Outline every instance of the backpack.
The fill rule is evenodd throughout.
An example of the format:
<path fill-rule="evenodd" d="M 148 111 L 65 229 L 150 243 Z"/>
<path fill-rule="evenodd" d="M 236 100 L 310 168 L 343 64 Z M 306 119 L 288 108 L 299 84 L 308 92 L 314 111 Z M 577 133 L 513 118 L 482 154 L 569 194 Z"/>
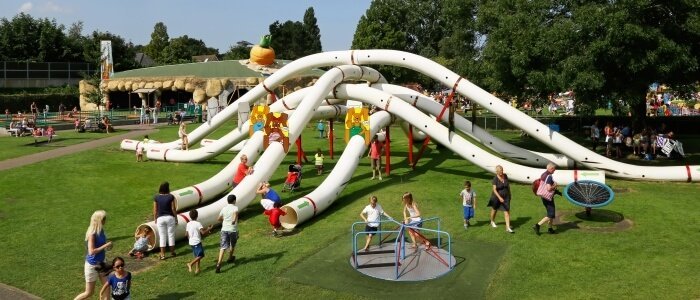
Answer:
<path fill-rule="evenodd" d="M 532 190 L 533 194 L 537 195 L 537 192 L 541 183 L 541 181 L 538 177 L 538 179 L 534 180 L 532 184 Z"/>

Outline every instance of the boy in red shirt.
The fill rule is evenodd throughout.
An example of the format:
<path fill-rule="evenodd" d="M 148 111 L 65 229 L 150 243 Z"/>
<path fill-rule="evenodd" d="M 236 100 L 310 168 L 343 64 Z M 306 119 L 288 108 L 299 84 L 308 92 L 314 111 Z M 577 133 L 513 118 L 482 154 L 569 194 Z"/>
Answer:
<path fill-rule="evenodd" d="M 283 216 L 287 214 L 284 211 L 280 209 L 281 205 L 281 203 L 279 202 L 275 202 L 272 209 L 266 210 L 263 213 L 269 216 L 269 221 L 272 227 L 273 227 L 273 231 L 272 235 L 274 236 L 278 236 L 278 230 L 281 226 L 280 220 L 280 216 Z"/>

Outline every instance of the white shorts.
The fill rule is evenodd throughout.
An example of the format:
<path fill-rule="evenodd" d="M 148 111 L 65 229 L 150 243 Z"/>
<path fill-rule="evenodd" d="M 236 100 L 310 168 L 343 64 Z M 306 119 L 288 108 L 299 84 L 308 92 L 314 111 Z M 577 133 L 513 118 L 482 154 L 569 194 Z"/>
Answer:
<path fill-rule="evenodd" d="M 99 266 L 95 265 L 92 265 L 85 261 L 84 268 L 84 274 L 86 283 L 96 282 L 100 276 L 99 277 L 99 273 L 95 268 Z"/>
<path fill-rule="evenodd" d="M 274 201 L 267 199 L 262 199 L 260 202 L 264 209 L 267 210 L 272 209 L 274 206 Z"/>

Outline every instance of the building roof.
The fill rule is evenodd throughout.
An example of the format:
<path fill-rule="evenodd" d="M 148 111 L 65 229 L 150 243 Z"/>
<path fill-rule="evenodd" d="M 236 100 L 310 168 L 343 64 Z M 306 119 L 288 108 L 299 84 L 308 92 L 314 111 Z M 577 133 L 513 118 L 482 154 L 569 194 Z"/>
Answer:
<path fill-rule="evenodd" d="M 129 70 L 115 73 L 112 79 L 129 78 L 137 77 L 141 78 L 148 77 L 188 77 L 211 78 L 237 78 L 260 77 L 268 76 L 272 73 L 290 62 L 289 60 L 275 60 L 275 64 L 271 66 L 260 66 L 248 64 L 248 60 L 226 60 L 224 61 L 210 61 L 206 62 L 159 66 Z M 325 71 L 318 69 L 310 69 L 298 75 L 301 77 L 320 77 Z"/>
<path fill-rule="evenodd" d="M 195 62 L 204 62 L 219 61 L 218 57 L 217 56 L 212 54 L 213 55 L 200 55 L 192 56 L 192 61 Z"/>
<path fill-rule="evenodd" d="M 140 66 L 145 67 L 151 67 L 156 65 L 155 61 L 147 55 L 144 53 L 140 52 L 135 54 L 135 60 Z"/>

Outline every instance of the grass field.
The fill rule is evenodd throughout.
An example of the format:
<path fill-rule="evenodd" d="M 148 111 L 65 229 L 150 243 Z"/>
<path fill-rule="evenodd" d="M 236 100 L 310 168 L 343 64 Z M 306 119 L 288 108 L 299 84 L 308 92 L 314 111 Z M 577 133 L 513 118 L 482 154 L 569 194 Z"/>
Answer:
<path fill-rule="evenodd" d="M 557 198 L 557 209 L 566 215 L 557 235 L 536 236 L 529 227 L 543 216 L 544 210 L 527 185 L 513 184 L 512 212 L 516 235 L 506 234 L 500 213 L 498 229 L 488 226 L 487 202 L 492 175 L 449 151 L 431 146 L 414 171 L 407 167 L 407 142 L 396 126 L 392 131 L 392 174 L 380 182 L 370 180 L 369 161 L 363 158 L 350 184 L 330 208 L 301 226 L 295 234 L 281 238 L 270 237 L 268 220 L 258 205 L 253 204 L 242 213 L 236 265 L 225 265 L 220 275 L 213 272 L 218 243 L 218 233 L 204 239 L 206 256 L 202 263 L 203 273 L 197 276 L 188 273 L 185 265 L 191 258 L 190 248 L 184 240 L 177 244 L 178 257 L 159 262 L 154 254 L 139 262 L 127 257 L 127 269 L 134 272 L 133 299 L 334 299 L 417 298 L 416 290 L 433 299 L 445 298 L 536 299 L 544 298 L 585 299 L 631 298 L 638 299 L 694 299 L 699 297 L 700 263 L 695 254 L 700 242 L 697 207 L 698 183 L 636 182 L 607 179 L 607 183 L 618 192 L 613 203 L 603 209 L 607 213 L 589 220 L 581 217 L 581 209 Z M 0 227 L 6 235 L 0 242 L 0 281 L 47 299 L 70 299 L 83 290 L 84 234 L 93 210 L 107 210 L 106 235 L 116 244 L 107 257 L 125 256 L 132 246 L 134 229 L 151 216 L 152 198 L 162 180 L 169 181 L 173 190 L 203 181 L 215 174 L 230 161 L 234 154 L 224 154 L 204 163 L 134 162 L 133 153 L 121 151 L 116 144 L 6 171 L 0 178 Z M 395 216 L 401 215 L 400 195 L 407 190 L 413 193 L 424 215 L 441 217 L 444 229 L 452 234 L 455 255 L 463 258 L 452 274 L 427 282 L 404 284 L 390 284 L 381 280 L 359 277 L 348 264 L 350 225 L 357 221 L 369 195 L 377 195 L 386 212 Z M 460 201 L 457 196 L 465 179 L 471 180 L 477 193 L 476 225 L 465 231 L 462 226 Z M 302 190 L 282 194 L 284 202 L 292 201 L 313 190 L 325 177 L 317 175 L 311 164 L 304 167 Z M 497 132 L 503 139 L 534 150 L 547 150 L 533 139 L 520 139 L 515 132 Z M 304 134 L 304 147 L 308 153 L 327 146 L 310 127 Z M 683 138 L 691 164 L 698 164 L 700 136 Z M 294 147 L 270 181 L 280 191 L 287 166 L 295 160 Z M 629 220 L 631 227 L 619 232 L 594 230 L 613 225 L 612 215 Z M 167 127 L 149 137 L 168 142 L 177 136 L 177 127 Z M 631 159 L 633 163 L 653 165 L 685 163 L 662 160 L 649 162 Z M 18 151 L 23 145 L 14 145 L 0 137 L 6 151 Z M 345 144 L 337 138 L 335 147 L 337 159 Z M 326 175 L 335 162 L 327 158 Z M 226 128 L 214 134 L 221 137 Z"/>
<path fill-rule="evenodd" d="M 62 130 L 56 132 L 56 135 L 51 143 L 47 143 L 46 138 L 40 138 L 36 144 L 33 136 L 14 137 L 0 137 L 0 160 L 3 160 L 46 151 L 58 148 L 86 142 L 97 139 L 107 137 L 106 133 L 91 132 L 79 133 L 72 130 Z M 127 131 L 119 130 L 114 133 L 110 133 L 110 135 L 119 134 Z"/>

